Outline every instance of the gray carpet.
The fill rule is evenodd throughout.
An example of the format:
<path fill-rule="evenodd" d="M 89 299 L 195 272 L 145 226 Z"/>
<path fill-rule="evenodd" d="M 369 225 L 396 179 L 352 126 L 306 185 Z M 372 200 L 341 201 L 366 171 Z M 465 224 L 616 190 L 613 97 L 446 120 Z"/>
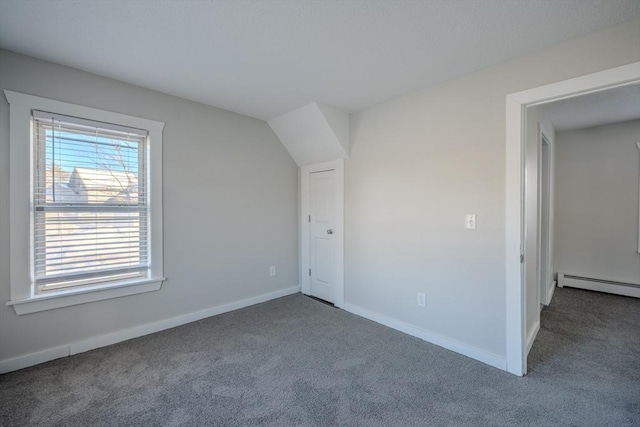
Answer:
<path fill-rule="evenodd" d="M 530 356 L 530 375 L 520 378 L 321 303 L 298 294 L 137 339 L 0 376 L 0 426 L 35 425 L 83 426 L 98 425 L 146 426 L 215 425 L 307 425 L 407 425 L 536 425 L 617 426 L 640 425 L 640 300 L 571 289 L 558 289 L 551 306 L 543 311 L 542 328 Z"/>

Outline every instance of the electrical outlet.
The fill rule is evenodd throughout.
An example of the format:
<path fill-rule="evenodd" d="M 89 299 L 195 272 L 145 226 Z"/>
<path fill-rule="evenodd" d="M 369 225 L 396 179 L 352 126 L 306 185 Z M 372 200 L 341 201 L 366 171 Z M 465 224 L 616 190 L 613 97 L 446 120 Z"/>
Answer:
<path fill-rule="evenodd" d="M 425 293 L 419 292 L 417 294 L 417 302 L 418 306 L 422 307 L 426 307 L 426 297 Z"/>
<path fill-rule="evenodd" d="M 476 215 L 474 214 L 468 214 L 466 215 L 465 216 L 465 228 L 473 230 L 476 229 Z"/>
<path fill-rule="evenodd" d="M 271 266 L 269 270 L 269 276 L 274 277 L 272 276 L 276 276 L 276 266 Z"/>

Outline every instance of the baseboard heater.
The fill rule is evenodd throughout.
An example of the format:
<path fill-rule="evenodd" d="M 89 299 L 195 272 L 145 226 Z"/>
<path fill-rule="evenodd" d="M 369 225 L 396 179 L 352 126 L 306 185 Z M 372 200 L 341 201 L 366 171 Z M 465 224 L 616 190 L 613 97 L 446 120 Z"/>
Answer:
<path fill-rule="evenodd" d="M 632 297 L 640 298 L 640 283 L 623 282 L 606 280 L 597 278 L 592 278 L 573 275 L 565 273 L 558 273 L 558 287 L 570 287 L 591 290 Z"/>

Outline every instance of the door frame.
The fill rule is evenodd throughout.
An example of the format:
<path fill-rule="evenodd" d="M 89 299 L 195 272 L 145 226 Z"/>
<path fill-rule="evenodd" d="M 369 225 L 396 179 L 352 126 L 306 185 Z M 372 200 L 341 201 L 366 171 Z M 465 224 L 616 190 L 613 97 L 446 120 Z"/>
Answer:
<path fill-rule="evenodd" d="M 310 191 L 310 173 L 331 170 L 335 170 L 335 203 L 336 221 L 334 225 L 335 263 L 334 267 L 336 292 L 334 305 L 341 308 L 344 304 L 344 159 L 338 159 L 332 161 L 308 165 L 300 167 L 300 243 L 299 251 L 300 261 L 300 285 L 302 294 L 310 295 L 311 284 L 308 272 L 310 268 L 310 229 L 308 220 L 310 209 L 309 195 Z"/>
<path fill-rule="evenodd" d="M 547 244 L 545 249 L 540 244 L 538 247 L 538 279 L 540 304 L 545 305 L 550 305 L 550 285 L 553 281 L 551 276 L 552 272 L 553 240 L 554 235 L 553 231 L 554 211 L 554 175 L 553 171 L 554 165 L 554 142 L 549 133 L 542 124 L 539 124 L 538 137 L 538 190 L 539 194 L 538 203 L 538 242 L 542 242 L 543 236 L 543 208 L 542 197 L 544 196 L 543 191 L 543 147 L 547 144 L 547 169 L 546 178 L 548 186 L 546 193 L 547 199 L 547 237 Z M 546 250 L 546 265 L 542 265 L 542 255 L 544 250 Z M 542 286 L 544 283 L 544 290 Z"/>
<path fill-rule="evenodd" d="M 635 62 L 630 64 L 507 95 L 506 100 L 506 155 L 505 232 L 506 324 L 506 357 L 507 371 L 520 376 L 525 375 L 527 371 L 527 359 L 525 282 L 524 269 L 527 258 L 524 250 L 527 239 L 535 236 L 525 236 L 526 219 L 524 215 L 525 173 L 526 109 L 529 107 L 621 86 L 640 83 L 640 62 Z"/>
<path fill-rule="evenodd" d="M 637 251 L 640 255 L 640 182 L 639 180 L 639 184 L 638 211 L 638 249 Z M 637 144 L 638 149 L 640 150 L 640 140 Z"/>

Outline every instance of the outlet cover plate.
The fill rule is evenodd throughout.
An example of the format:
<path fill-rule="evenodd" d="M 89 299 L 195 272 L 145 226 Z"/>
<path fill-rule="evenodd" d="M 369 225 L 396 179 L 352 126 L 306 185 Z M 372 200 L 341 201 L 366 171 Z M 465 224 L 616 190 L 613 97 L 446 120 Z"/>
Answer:
<path fill-rule="evenodd" d="M 418 306 L 422 307 L 426 307 L 426 297 L 425 293 L 419 292 L 417 294 L 417 302 Z"/>

